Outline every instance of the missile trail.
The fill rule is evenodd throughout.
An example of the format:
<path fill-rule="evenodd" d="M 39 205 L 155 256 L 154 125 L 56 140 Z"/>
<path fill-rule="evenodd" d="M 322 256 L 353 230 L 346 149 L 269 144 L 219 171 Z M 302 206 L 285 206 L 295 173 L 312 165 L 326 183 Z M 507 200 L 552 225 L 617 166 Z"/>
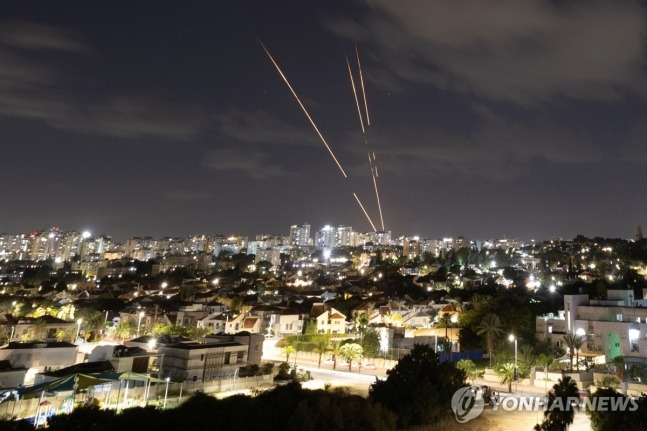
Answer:
<path fill-rule="evenodd" d="M 370 127 L 370 119 L 368 111 L 367 101 L 366 96 L 364 83 L 360 60 L 358 51 L 357 44 L 355 44 L 355 48 L 358 67 L 362 92 L 364 101 L 365 112 L 367 123 Z"/>
<path fill-rule="evenodd" d="M 299 98 L 295 91 L 282 71 L 263 43 L 258 39 L 260 44 L 269 58 L 284 81 L 293 95 L 299 105 L 308 119 L 321 140 L 340 170 L 344 177 L 344 179 L 348 177 L 341 165 L 335 156 L 332 150 L 321 133 L 313 120 Z"/>
<path fill-rule="evenodd" d="M 360 106 L 358 98 L 355 84 L 348 57 L 346 57 L 346 61 L 352 88 L 357 108 L 359 118 L 362 131 L 362 134 L 365 134 L 365 129 L 363 120 Z"/>
<path fill-rule="evenodd" d="M 376 177 L 377 179 L 377 167 L 375 167 L 375 173 L 372 178 L 373 178 L 373 182 L 375 190 L 378 207 L 382 229 L 383 230 L 385 230 L 384 223 L 381 206 L 379 195 Z"/>
<path fill-rule="evenodd" d="M 353 194 L 361 208 L 368 220 L 375 232 L 376 231 L 377 231 L 374 224 L 373 223 L 361 202 L 358 197 L 356 193 L 353 192 Z"/>
<path fill-rule="evenodd" d="M 357 89 L 348 57 L 346 55 L 346 61 L 350 80 L 360 122 L 361 129 L 364 136 L 364 141 L 369 153 L 367 153 L 371 175 L 375 191 L 377 204 L 381 222 L 382 230 L 385 230 L 383 216 L 377 182 L 377 169 L 375 153 L 370 151 L 368 140 L 366 137 L 366 130 L 363 117 L 362 108 L 359 101 Z M 368 108 L 366 95 L 358 49 L 355 43 L 355 50 L 363 100 L 367 126 L 370 126 L 370 118 L 368 112 Z M 355 195 L 358 202 L 362 208 L 374 229 L 376 229 L 369 217 L 356 195 Z"/>

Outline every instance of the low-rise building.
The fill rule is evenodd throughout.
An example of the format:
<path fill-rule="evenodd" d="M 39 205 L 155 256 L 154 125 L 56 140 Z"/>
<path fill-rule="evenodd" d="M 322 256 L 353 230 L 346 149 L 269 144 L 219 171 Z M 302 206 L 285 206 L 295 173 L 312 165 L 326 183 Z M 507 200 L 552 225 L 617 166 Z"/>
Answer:
<path fill-rule="evenodd" d="M 590 300 L 588 295 L 564 295 L 564 309 L 556 315 L 552 314 L 536 317 L 536 335 L 539 340 L 547 340 L 553 345 L 568 350 L 563 339 L 565 335 L 574 335 L 582 337 L 583 343 L 578 356 L 598 357 L 597 362 L 611 362 L 615 357 L 622 356 L 626 359 L 647 362 L 647 300 L 634 300 L 632 290 L 609 290 L 607 300 Z"/>
<path fill-rule="evenodd" d="M 67 342 L 48 342 L 22 343 L 12 342 L 0 349 L 0 360 L 7 360 L 11 364 L 12 368 L 27 368 L 24 384 L 32 384 L 37 373 L 42 373 L 46 371 L 67 367 L 77 362 L 77 346 Z"/>
<path fill-rule="evenodd" d="M 159 376 L 163 378 L 169 377 L 175 380 L 200 381 L 208 381 L 218 378 L 233 377 L 237 376 L 238 370 L 251 364 L 259 365 L 262 354 L 262 345 L 263 335 L 243 334 L 228 336 L 216 336 L 204 337 L 203 342 L 183 343 L 160 347 L 159 353 L 164 355 L 161 363 Z"/>

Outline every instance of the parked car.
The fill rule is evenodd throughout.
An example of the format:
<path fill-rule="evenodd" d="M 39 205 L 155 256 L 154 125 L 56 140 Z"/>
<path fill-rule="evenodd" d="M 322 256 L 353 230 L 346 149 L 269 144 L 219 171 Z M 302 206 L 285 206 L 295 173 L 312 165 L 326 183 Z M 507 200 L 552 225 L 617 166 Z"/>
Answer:
<path fill-rule="evenodd" d="M 371 363 L 367 364 L 362 365 L 363 368 L 367 370 L 374 370 L 376 369 L 376 365 Z"/>
<path fill-rule="evenodd" d="M 334 363 L 334 359 L 332 358 L 328 358 L 324 360 L 324 364 L 329 365 L 333 365 Z"/>
<path fill-rule="evenodd" d="M 337 362 L 337 366 L 340 367 L 348 367 L 349 365 L 349 363 L 345 360 L 340 360 Z"/>

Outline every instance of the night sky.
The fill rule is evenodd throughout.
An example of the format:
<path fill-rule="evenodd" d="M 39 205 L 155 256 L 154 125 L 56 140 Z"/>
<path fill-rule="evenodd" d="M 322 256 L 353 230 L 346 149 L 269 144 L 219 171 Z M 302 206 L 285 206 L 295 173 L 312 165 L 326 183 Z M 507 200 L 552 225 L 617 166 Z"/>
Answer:
<path fill-rule="evenodd" d="M 359 231 L 373 230 L 352 194 L 356 192 L 378 230 L 381 226 L 367 154 L 369 148 L 376 153 L 377 178 L 386 229 L 399 236 L 546 239 L 580 235 L 631 238 L 635 226 L 647 227 L 647 126 L 646 7 L 632 1 L 380 1 L 223 1 L 76 2 L 5 1 L 0 7 L 0 146 L 1 150 L 0 232 L 15 233 L 57 227 L 111 234 L 120 241 L 134 235 L 243 234 L 288 234 L 290 224 L 310 223 L 314 231 L 325 224 L 348 225 Z M 362 135 L 346 62 L 356 71 L 355 43 L 360 57 L 371 124 Z M 267 46 L 346 172 L 346 180 L 258 41 Z"/>

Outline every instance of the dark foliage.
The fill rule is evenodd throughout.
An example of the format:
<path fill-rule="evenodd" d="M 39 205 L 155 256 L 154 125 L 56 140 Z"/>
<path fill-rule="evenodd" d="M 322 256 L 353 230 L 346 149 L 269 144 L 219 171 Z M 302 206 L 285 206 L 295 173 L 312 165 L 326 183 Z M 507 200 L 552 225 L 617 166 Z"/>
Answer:
<path fill-rule="evenodd" d="M 388 376 L 383 382 L 379 380 L 370 386 L 369 400 L 384 405 L 396 414 L 398 427 L 405 428 L 415 425 L 425 425 L 434 423 L 451 413 L 450 401 L 452 394 L 462 386 L 465 380 L 465 375 L 463 371 L 457 369 L 452 362 L 440 362 L 437 354 L 427 345 L 415 345 L 411 352 L 401 359 L 395 367 L 387 372 Z"/>
<path fill-rule="evenodd" d="M 153 429 L 178 431 L 216 428 L 224 430 L 277 430 L 294 431 L 322 429 L 329 430 L 368 430 L 383 431 L 392 430 L 395 425 L 395 417 L 390 411 L 359 396 L 353 396 L 342 390 L 322 391 L 303 390 L 298 383 L 294 382 L 254 396 L 236 395 L 220 400 L 199 391 L 179 407 L 169 410 L 159 410 L 152 408 L 132 408 L 119 413 L 111 410 L 103 410 L 93 407 L 78 408 L 70 414 L 53 417 L 48 428 L 53 431 L 66 430 L 121 431 Z M 0 423 L 0 430 L 13 430 L 34 429 L 27 423 L 28 428 L 2 427 L 9 424 L 21 424 L 16 423 Z"/>

